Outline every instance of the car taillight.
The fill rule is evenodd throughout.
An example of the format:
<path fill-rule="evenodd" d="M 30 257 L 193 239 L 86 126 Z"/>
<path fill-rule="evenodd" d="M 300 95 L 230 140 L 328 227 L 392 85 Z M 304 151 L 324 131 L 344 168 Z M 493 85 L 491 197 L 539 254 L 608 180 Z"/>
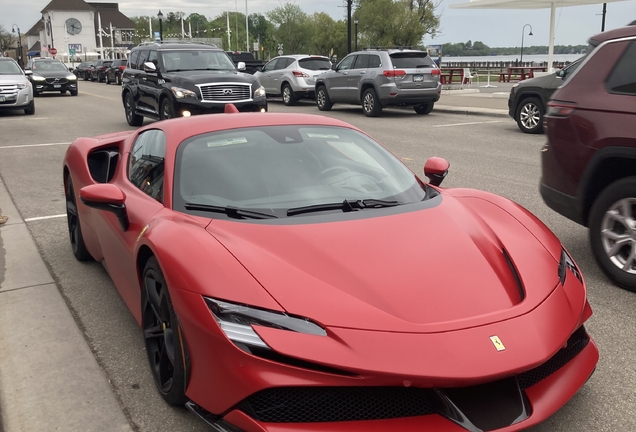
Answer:
<path fill-rule="evenodd" d="M 296 70 L 292 72 L 294 76 L 299 77 L 306 77 L 304 78 L 310 77 L 310 75 L 301 71 L 298 71 Z"/>
<path fill-rule="evenodd" d="M 404 77 L 406 74 L 407 73 L 403 70 L 385 70 L 384 72 L 383 70 L 383 75 L 387 77 Z"/>
<path fill-rule="evenodd" d="M 436 76 L 440 76 L 441 74 L 441 73 L 440 69 L 434 68 L 436 69 L 432 69 L 431 74 L 431 75 Z"/>
<path fill-rule="evenodd" d="M 573 114 L 576 110 L 575 106 L 551 102 L 549 102 L 548 105 L 547 115 L 557 117 L 567 117 Z"/>

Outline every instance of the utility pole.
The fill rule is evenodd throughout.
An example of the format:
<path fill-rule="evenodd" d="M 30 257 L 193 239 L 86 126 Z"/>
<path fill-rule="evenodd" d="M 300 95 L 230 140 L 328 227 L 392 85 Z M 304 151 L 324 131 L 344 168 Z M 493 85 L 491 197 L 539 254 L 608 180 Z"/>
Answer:
<path fill-rule="evenodd" d="M 602 20 L 602 25 L 601 32 L 604 32 L 605 30 L 606 9 L 606 7 L 607 3 L 603 3 Z"/>
<path fill-rule="evenodd" d="M 352 1 L 354 0 L 347 0 L 347 53 L 351 53 L 351 15 Z"/>

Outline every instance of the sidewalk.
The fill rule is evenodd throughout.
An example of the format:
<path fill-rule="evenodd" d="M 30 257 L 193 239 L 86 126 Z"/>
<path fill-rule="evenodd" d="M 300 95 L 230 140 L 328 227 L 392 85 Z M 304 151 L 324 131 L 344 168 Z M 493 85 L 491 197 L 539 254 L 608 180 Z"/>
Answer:
<path fill-rule="evenodd" d="M 9 217 L 8 223 L 0 226 L 0 431 L 9 432 L 53 431 L 132 431 L 130 426 L 105 376 L 71 314 L 46 266 L 42 260 L 29 230 L 17 211 L 6 190 L 4 183 L 0 180 L 0 213 Z"/>
<path fill-rule="evenodd" d="M 485 88 L 479 87 L 476 82 L 472 87 L 466 86 L 462 89 L 442 90 L 442 94 L 440 99 L 435 105 L 434 111 L 468 115 L 484 115 L 500 117 L 509 117 L 508 110 L 508 99 L 511 85 L 507 83 L 494 83 L 495 87 Z"/>

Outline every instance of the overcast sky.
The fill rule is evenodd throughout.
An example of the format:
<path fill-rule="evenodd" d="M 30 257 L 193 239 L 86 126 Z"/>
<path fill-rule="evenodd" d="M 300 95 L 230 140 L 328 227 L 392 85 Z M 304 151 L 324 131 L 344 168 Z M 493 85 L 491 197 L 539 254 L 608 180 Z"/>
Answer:
<path fill-rule="evenodd" d="M 524 45 L 548 45 L 550 13 L 548 9 L 542 10 L 483 10 L 449 9 L 449 4 L 466 2 L 469 0 L 442 0 L 437 10 L 441 17 L 441 32 L 435 39 L 425 38 L 425 44 L 438 43 L 480 41 L 491 47 L 520 46 L 523 25 L 528 24 L 532 25 L 534 36 L 525 36 Z M 215 18 L 225 10 L 245 12 L 246 4 L 245 0 L 212 1 L 208 0 L 129 0 L 119 2 L 120 10 L 129 17 L 140 15 L 155 15 L 160 9 L 164 15 L 170 12 L 198 13 L 210 18 Z M 555 45 L 572 45 L 585 44 L 590 36 L 600 32 L 602 4 L 597 5 L 557 8 Z M 29 30 L 41 16 L 41 11 L 51 0 L 0 0 L 0 24 L 7 30 L 11 30 L 13 24 L 17 24 L 23 33 Z M 611 29 L 625 25 L 636 19 L 636 0 L 607 4 L 606 29 Z M 327 13 L 335 19 L 343 19 L 346 15 L 345 0 L 295 0 L 296 4 L 309 14 L 322 11 Z M 265 13 L 286 2 L 281 0 L 247 0 L 248 13 Z"/>

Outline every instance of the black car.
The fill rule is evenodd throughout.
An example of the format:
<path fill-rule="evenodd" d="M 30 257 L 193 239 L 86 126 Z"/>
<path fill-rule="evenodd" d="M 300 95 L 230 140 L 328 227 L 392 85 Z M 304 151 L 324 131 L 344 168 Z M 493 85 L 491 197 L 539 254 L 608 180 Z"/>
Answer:
<path fill-rule="evenodd" d="M 91 69 L 91 81 L 101 82 L 105 81 L 105 74 L 108 67 L 112 64 L 113 60 L 103 60 L 101 59 L 96 61 L 94 65 Z"/>
<path fill-rule="evenodd" d="M 115 83 L 120 86 L 122 82 L 122 74 L 127 64 L 127 59 L 115 59 L 105 71 L 105 80 L 106 84 Z"/>
<path fill-rule="evenodd" d="M 223 112 L 227 103 L 233 103 L 239 111 L 262 112 L 268 111 L 265 90 L 253 76 L 239 72 L 235 67 L 232 61 L 223 50 L 213 45 L 185 43 L 171 43 L 149 42 L 140 45 L 132 49 L 123 76 L 122 98 L 128 123 L 132 126 L 141 126 L 144 117 L 162 120 L 174 117 Z"/>
<path fill-rule="evenodd" d="M 581 59 L 579 59 L 564 68 L 548 75 L 537 77 L 522 81 L 514 85 L 511 90 L 508 103 L 509 109 L 509 114 L 517 123 L 520 130 L 525 133 L 534 134 L 543 132 L 543 116 L 546 111 L 548 102 L 551 96 L 554 92 L 579 66 Z"/>
<path fill-rule="evenodd" d="M 72 96 L 77 96 L 78 92 L 78 87 L 77 78 L 63 63 L 58 60 L 49 58 L 30 59 L 25 70 L 32 72 L 28 75 L 33 87 L 34 96 L 37 96 L 44 92 L 60 92 L 62 95 L 69 91 Z"/>
<path fill-rule="evenodd" d="M 79 80 L 79 78 L 81 78 L 86 81 L 90 80 L 91 69 L 94 65 L 94 63 L 92 62 L 81 62 L 73 71 L 73 72 Z"/>

